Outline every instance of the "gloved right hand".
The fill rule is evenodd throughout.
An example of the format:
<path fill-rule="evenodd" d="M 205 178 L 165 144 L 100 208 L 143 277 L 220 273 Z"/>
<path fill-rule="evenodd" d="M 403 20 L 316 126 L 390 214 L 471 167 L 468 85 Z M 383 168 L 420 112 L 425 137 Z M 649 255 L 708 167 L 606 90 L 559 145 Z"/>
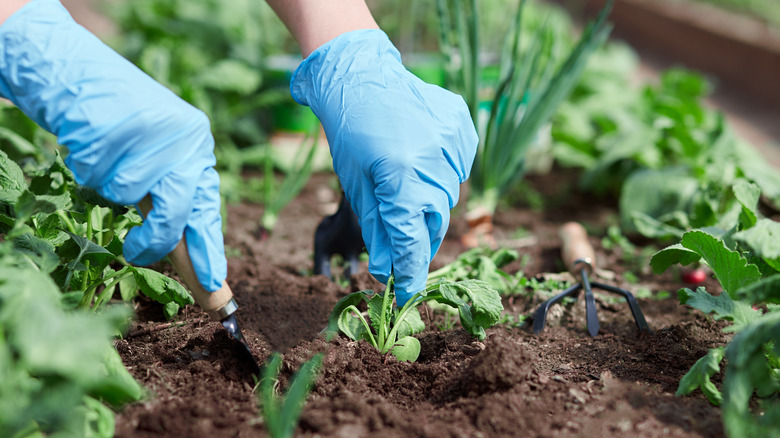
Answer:
<path fill-rule="evenodd" d="M 105 198 L 123 205 L 137 204 L 146 194 L 150 194 L 154 206 L 141 227 L 132 228 L 126 237 L 123 253 L 128 261 L 141 265 L 153 263 L 168 254 L 185 234 L 192 263 L 201 285 L 209 292 L 220 288 L 227 274 L 221 227 L 218 173 L 212 168 L 216 162 L 213 150 L 214 145 L 207 117 L 131 64 L 74 21 L 58 0 L 34 0 L 17 11 L 0 26 L 0 95 L 14 102 L 22 111 L 47 130 L 57 135 L 59 142 L 70 150 L 65 161 L 79 183 L 94 188 Z"/>

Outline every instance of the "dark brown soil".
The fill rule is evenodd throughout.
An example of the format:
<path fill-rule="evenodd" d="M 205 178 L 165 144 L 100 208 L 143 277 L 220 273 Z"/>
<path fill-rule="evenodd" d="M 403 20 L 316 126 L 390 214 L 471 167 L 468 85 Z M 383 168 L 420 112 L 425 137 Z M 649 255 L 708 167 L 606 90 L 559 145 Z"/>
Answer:
<path fill-rule="evenodd" d="M 637 262 L 603 249 L 599 238 L 591 237 L 600 266 L 601 281 L 633 290 L 649 289 L 653 296 L 638 300 L 653 333 L 640 336 L 626 304 L 605 295 L 597 295 L 601 332 L 595 339 L 586 334 L 583 302 L 555 306 L 544 331 L 537 337 L 526 326 L 499 325 L 488 331 L 487 339 L 479 342 L 457 327 L 443 331 L 436 326 L 443 319 L 427 309 L 422 312 L 430 329 L 418 336 L 423 348 L 417 363 L 402 363 L 373 349 L 370 345 L 341 338 L 328 343 L 318 336 L 334 303 L 351 289 L 310 273 L 313 231 L 321 217 L 333 209 L 332 176 L 316 175 L 299 198 L 284 211 L 278 229 L 269 239 L 259 240 L 255 233 L 262 208 L 251 204 L 230 207 L 226 245 L 230 248 L 229 279 L 237 298 L 242 329 L 255 357 L 262 362 L 275 350 L 285 353 L 280 383 L 283 387 L 302 363 L 320 351 L 326 353 L 323 368 L 302 415 L 296 435 L 325 437 L 394 436 L 462 437 L 499 436 L 564 436 L 723 437 L 719 412 L 699 393 L 681 398 L 674 395 L 679 378 L 710 348 L 728 341 L 718 324 L 676 303 L 675 292 L 681 285 L 675 272 L 657 276 L 631 265 Z M 150 391 L 146 400 L 126 407 L 117 417 L 117 437 L 267 437 L 255 396 L 250 364 L 220 324 L 210 321 L 195 307 L 185 309 L 175 325 L 166 324 L 156 303 L 138 302 L 138 321 L 116 346 L 129 370 Z M 613 201 L 588 199 L 574 190 L 574 175 L 559 170 L 550 176 L 529 178 L 530 185 L 547 199 L 544 213 L 518 204 L 502 210 L 496 217 L 498 243 L 516 246 L 526 261 L 511 264 L 510 272 L 523 268 L 527 277 L 562 277 L 557 228 L 568 219 L 584 222 L 593 235 L 604 235 L 604 227 L 616 220 Z M 466 227 L 456 211 L 449 236 L 434 264 L 434 268 L 454 259 L 463 250 L 457 237 Z M 545 298 L 528 293 L 505 298 L 506 314 L 527 315 Z M 378 285 L 366 272 L 353 276 L 352 290 Z M 628 283 L 624 276 L 629 270 L 638 276 L 638 283 Z M 661 291 L 671 292 L 669 299 L 655 297 Z M 518 227 L 529 232 L 518 239 Z"/>

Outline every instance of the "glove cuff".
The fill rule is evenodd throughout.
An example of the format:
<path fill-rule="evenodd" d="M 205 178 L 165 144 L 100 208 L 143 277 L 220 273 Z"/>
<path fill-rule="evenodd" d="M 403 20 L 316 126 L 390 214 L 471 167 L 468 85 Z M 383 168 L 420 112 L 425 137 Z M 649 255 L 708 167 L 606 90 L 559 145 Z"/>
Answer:
<path fill-rule="evenodd" d="M 319 96 L 340 80 L 347 70 L 359 69 L 364 65 L 375 70 L 380 59 L 383 66 L 390 62 L 394 62 L 403 69 L 400 53 L 392 43 L 384 31 L 377 29 L 362 29 L 344 33 L 322 45 L 309 55 L 296 69 L 292 76 L 290 84 L 290 91 L 294 100 L 301 105 L 311 106 L 315 114 L 319 116 L 316 106 Z"/>

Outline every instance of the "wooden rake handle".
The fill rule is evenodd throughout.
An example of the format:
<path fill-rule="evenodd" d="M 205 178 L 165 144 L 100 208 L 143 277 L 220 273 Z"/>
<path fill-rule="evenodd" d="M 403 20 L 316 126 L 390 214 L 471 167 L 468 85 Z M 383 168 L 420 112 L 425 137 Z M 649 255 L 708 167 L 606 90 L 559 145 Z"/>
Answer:
<path fill-rule="evenodd" d="M 237 308 L 232 291 L 226 280 L 216 292 L 209 292 L 203 288 L 198 279 L 193 267 L 189 254 L 185 235 L 182 237 L 175 249 L 167 254 L 174 268 L 181 278 L 197 303 L 212 319 L 220 321 L 232 314 Z M 147 194 L 138 204 L 144 218 L 153 209 L 152 198 Z"/>
<path fill-rule="evenodd" d="M 561 227 L 559 231 L 559 235 L 562 240 L 562 258 L 567 268 L 576 277 L 580 276 L 583 268 L 592 273 L 595 268 L 595 252 L 588 240 L 587 232 L 581 224 L 576 222 L 568 222 Z"/>

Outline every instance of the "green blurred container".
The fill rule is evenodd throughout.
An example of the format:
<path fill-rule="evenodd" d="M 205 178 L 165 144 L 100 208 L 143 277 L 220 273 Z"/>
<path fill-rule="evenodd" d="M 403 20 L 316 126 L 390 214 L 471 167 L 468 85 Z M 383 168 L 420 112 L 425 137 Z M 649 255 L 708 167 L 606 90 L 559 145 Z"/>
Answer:
<path fill-rule="evenodd" d="M 274 130 L 305 133 L 311 132 L 320 122 L 308 106 L 298 104 L 292 98 L 288 101 L 274 106 L 272 114 L 272 122 Z M 265 58 L 265 84 L 270 87 L 289 87 L 291 77 L 298 65 L 302 62 L 302 57 L 295 55 L 275 55 Z"/>
<path fill-rule="evenodd" d="M 441 55 L 437 53 L 420 53 L 414 52 L 402 56 L 404 64 L 409 71 L 424 81 L 428 83 L 444 87 L 446 82 L 446 73 Z"/>

